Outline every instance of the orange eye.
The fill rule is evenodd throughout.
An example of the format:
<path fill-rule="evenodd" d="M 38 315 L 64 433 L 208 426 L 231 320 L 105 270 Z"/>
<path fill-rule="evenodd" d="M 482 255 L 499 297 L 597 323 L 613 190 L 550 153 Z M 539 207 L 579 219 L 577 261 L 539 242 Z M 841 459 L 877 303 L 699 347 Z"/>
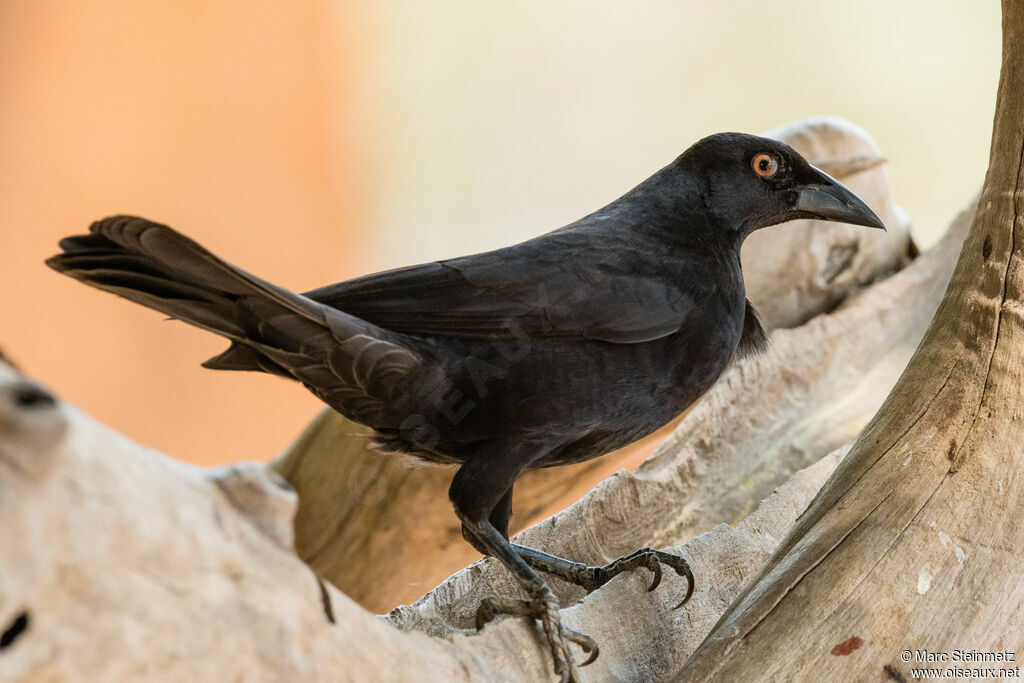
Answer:
<path fill-rule="evenodd" d="M 764 178 L 771 178 L 778 170 L 779 165 L 776 158 L 766 153 L 761 153 L 754 156 L 751 163 L 754 171 L 760 176 Z"/>

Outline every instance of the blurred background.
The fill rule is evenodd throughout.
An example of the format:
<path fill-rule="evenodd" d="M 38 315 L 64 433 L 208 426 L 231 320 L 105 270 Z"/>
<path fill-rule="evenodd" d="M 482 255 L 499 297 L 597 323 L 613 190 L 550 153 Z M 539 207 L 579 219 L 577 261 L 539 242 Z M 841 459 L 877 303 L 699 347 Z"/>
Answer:
<path fill-rule="evenodd" d="M 503 246 L 563 225 L 614 199 L 706 134 L 728 130 L 756 132 L 807 114 L 839 114 L 867 128 L 888 158 L 894 196 L 911 215 L 918 244 L 929 246 L 983 182 L 1001 51 L 998 2 L 872 1 L 854 3 L 670 0 L 643 2 L 490 3 L 416 0 L 211 3 L 198 0 L 0 0 L 0 348 L 61 395 L 130 438 L 179 458 L 205 464 L 274 457 L 321 407 L 303 388 L 269 376 L 205 371 L 198 364 L 227 345 L 219 339 L 53 273 L 42 264 L 60 239 L 111 213 L 135 213 L 176 226 L 226 259 L 280 285 L 302 290 L 369 272 Z"/>

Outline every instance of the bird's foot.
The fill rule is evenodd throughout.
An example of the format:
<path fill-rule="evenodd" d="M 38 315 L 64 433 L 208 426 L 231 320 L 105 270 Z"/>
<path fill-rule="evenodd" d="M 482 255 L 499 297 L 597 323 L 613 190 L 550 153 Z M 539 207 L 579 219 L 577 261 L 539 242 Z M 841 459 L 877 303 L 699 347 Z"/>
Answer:
<path fill-rule="evenodd" d="M 620 573 L 643 567 L 653 571 L 654 577 L 648 590 L 652 591 L 660 584 L 663 564 L 671 568 L 680 576 L 687 580 L 687 588 L 685 596 L 676 608 L 680 607 L 691 598 L 694 588 L 694 577 L 692 571 L 684 558 L 674 554 L 649 548 L 642 548 L 628 555 L 619 558 L 603 566 L 591 566 L 566 560 L 528 547 L 516 545 L 515 549 L 532 567 L 553 575 L 571 583 L 578 585 L 591 592 L 602 586 Z"/>
<path fill-rule="evenodd" d="M 694 588 L 694 577 L 692 571 L 684 558 L 674 554 L 649 548 L 641 548 L 633 553 L 619 558 L 608 564 L 601 567 L 588 568 L 593 570 L 593 588 L 584 587 L 591 591 L 602 585 L 618 574 L 645 566 L 654 573 L 654 577 L 647 591 L 652 591 L 660 584 L 663 564 L 674 570 L 677 574 L 687 580 L 687 588 L 685 596 L 676 607 L 680 607 L 688 601 L 692 595 Z"/>
<path fill-rule="evenodd" d="M 476 614 L 476 626 L 478 630 L 500 614 L 524 617 L 540 620 L 554 663 L 554 668 L 562 683 L 579 681 L 578 668 L 569 647 L 570 643 L 575 643 L 588 655 L 588 659 L 579 666 L 586 666 L 595 660 L 600 652 L 597 643 L 590 637 L 565 627 L 560 619 L 558 602 L 551 592 L 547 591 L 546 595 L 527 600 L 502 597 L 485 598 L 481 603 Z"/>

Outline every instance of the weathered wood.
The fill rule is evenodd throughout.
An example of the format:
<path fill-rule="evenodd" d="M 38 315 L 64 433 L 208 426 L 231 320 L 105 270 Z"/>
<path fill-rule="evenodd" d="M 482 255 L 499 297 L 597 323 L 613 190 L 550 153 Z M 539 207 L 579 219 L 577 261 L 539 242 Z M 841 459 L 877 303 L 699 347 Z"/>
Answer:
<path fill-rule="evenodd" d="M 1024 544 L 1020 512 L 1024 507 L 1024 480 L 1020 476 L 1024 425 L 1024 362 L 1024 91 L 1024 1 L 1003 0 L 1003 59 L 988 172 L 978 210 L 944 299 L 918 351 L 888 399 L 763 572 L 731 607 L 679 675 L 679 680 L 912 680 L 911 667 L 929 667 L 915 652 L 951 653 L 955 650 L 1019 653 L 1024 645 L 1024 564 L 1017 556 Z M 940 669 L 989 667 L 1018 669 L 1019 663 L 942 663 Z"/>
<path fill-rule="evenodd" d="M 368 449 L 367 430 L 326 409 L 273 465 L 301 494 L 295 530 L 297 552 L 322 575 L 372 611 L 383 611 L 418 597 L 449 574 L 481 557 L 464 540 L 446 494 L 453 468 L 421 466 L 411 471 L 405 462 Z M 770 327 L 791 327 L 832 308 L 861 288 L 899 269 L 907 262 L 909 221 L 892 199 L 879 150 L 866 132 L 841 118 L 817 117 L 790 124 L 766 133 L 787 142 L 837 176 L 867 201 L 889 227 L 889 233 L 816 221 L 799 221 L 754 234 L 743 249 L 748 290 Z M 562 509 L 620 468 L 633 469 L 649 456 L 679 420 L 641 442 L 588 463 L 527 473 L 517 482 L 512 529 L 514 533 Z M 833 441 L 814 450 L 817 457 L 839 444 Z M 855 425 L 850 424 L 846 433 L 852 437 Z M 861 426 L 869 415 L 857 416 Z"/>
<path fill-rule="evenodd" d="M 469 678 L 449 644 L 416 633 L 400 634 L 371 616 L 330 586 L 322 588 L 312 571 L 297 558 L 291 548 L 291 525 L 296 496 L 268 466 L 256 462 L 207 472 L 137 446 L 67 406 L 25 401 L 20 397 L 33 386 L 5 365 L 0 367 L 0 681 L 191 681 L 374 680 L 386 662 L 389 675 L 410 680 L 427 668 L 446 681 Z M 330 602 L 335 623 L 329 621 L 325 599 Z M 372 643 L 372 649 L 353 647 L 357 643 Z"/>
<path fill-rule="evenodd" d="M 395 630 L 322 581 L 291 550 L 291 526 L 296 497 L 263 462 L 204 470 L 139 447 L 69 407 L 25 400 L 34 387 L 7 367 L 0 364 L 0 586 L 0 681 L 369 680 L 416 681 L 542 680 L 551 673 L 535 638 L 520 619 L 490 625 L 479 637 L 456 634 L 448 640 Z M 618 577 L 586 602 L 567 610 L 567 621 L 598 634 L 606 645 L 594 672 L 602 678 L 645 679 L 677 658 L 667 655 L 679 647 L 669 638 L 665 657 L 653 657 L 629 638 L 670 623 L 690 631 L 691 649 L 752 572 L 757 570 L 838 461 L 837 454 L 798 474 L 735 529 L 722 524 L 680 550 L 701 558 L 699 567 L 711 582 L 686 611 L 636 602 L 650 578 L 639 573 Z M 680 581 L 666 576 L 666 589 L 680 591 Z"/>

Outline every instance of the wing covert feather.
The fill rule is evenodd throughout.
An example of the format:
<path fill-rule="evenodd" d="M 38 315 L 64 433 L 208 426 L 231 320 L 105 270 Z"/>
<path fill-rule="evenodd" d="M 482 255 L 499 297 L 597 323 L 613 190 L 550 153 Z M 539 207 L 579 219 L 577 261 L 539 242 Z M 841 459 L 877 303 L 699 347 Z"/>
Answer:
<path fill-rule="evenodd" d="M 555 232 L 515 246 L 480 254 L 377 273 L 308 292 L 306 296 L 393 331 L 430 336 L 480 338 L 511 338 L 527 336 L 574 337 L 620 343 L 639 343 L 677 332 L 700 296 L 705 295 L 708 279 L 695 272 L 679 279 L 691 284 L 683 286 L 666 275 L 666 263 L 658 261 L 664 255 L 637 251 L 637 245 L 621 239 L 609 240 L 581 240 L 578 235 Z M 700 271 L 699 263 L 680 264 L 692 271 Z"/>

